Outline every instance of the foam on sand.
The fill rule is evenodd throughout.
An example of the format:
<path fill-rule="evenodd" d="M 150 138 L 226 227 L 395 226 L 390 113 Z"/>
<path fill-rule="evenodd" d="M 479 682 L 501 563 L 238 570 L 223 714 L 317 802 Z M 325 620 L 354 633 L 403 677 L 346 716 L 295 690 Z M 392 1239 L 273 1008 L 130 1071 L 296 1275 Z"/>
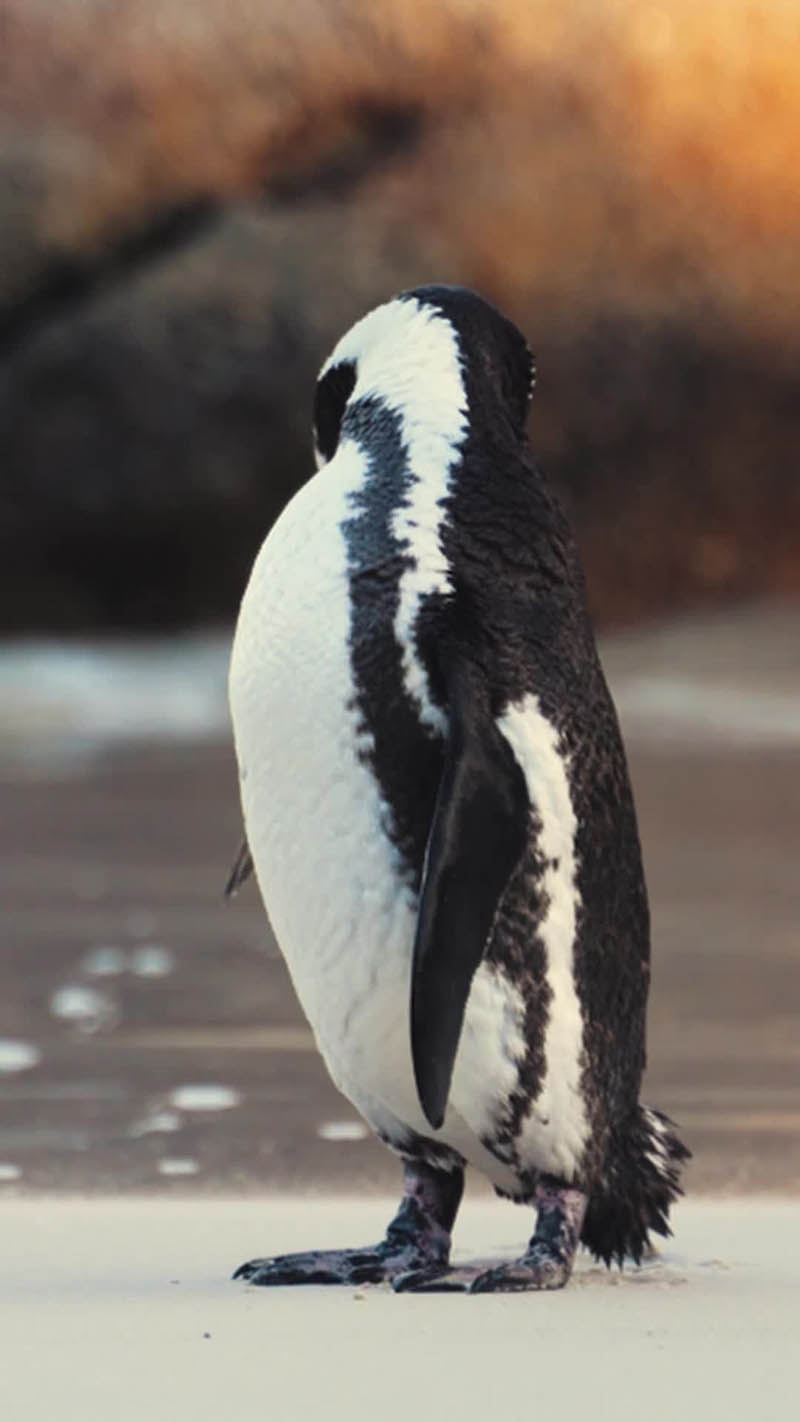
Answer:
<path fill-rule="evenodd" d="M 0 773 L 10 765 L 31 775 L 71 774 L 103 752 L 121 745 L 209 744 L 231 737 L 226 688 L 231 639 L 225 634 L 208 633 L 134 640 L 0 642 Z M 796 748 L 800 743 L 800 659 L 797 652 L 797 603 L 758 603 L 670 620 L 602 637 L 601 652 L 628 744 L 654 748 Z M 159 959 L 151 953 L 149 973 L 156 975 Z"/>
<path fill-rule="evenodd" d="M 32 1421 L 139 1422 L 145 1416 L 216 1422 L 228 1412 L 289 1422 L 309 1418 L 425 1422 L 432 1418 L 582 1418 L 661 1422 L 719 1418 L 783 1422 L 796 1408 L 796 1322 L 800 1283 L 800 1202 L 758 1200 L 686 1203 L 675 1212 L 676 1235 L 660 1257 L 639 1270 L 607 1271 L 583 1257 L 571 1285 L 562 1294 L 394 1296 L 385 1286 L 259 1290 L 229 1282 L 231 1269 L 255 1253 L 370 1242 L 380 1236 L 396 1202 L 312 1201 L 296 1198 L 264 1201 L 6 1199 L 0 1295 L 4 1416 Z M 467 1202 L 457 1230 L 457 1258 L 514 1256 L 530 1228 L 531 1214 L 495 1201 Z"/>

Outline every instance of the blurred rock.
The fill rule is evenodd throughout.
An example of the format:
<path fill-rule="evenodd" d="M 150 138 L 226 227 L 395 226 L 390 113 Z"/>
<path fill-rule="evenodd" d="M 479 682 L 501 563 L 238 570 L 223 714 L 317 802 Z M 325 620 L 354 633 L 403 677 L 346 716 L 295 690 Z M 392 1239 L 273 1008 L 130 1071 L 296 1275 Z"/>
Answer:
<path fill-rule="evenodd" d="M 532 424 L 534 444 L 573 508 L 598 616 L 619 621 L 679 604 L 766 591 L 800 591 L 797 364 L 800 324 L 800 193 L 790 180 L 800 116 L 800 6 L 749 5 L 592 7 L 389 0 L 377 13 L 358 0 L 306 0 L 289 11 L 274 4 L 89 0 L 60 8 L 42 0 L 9 0 L 4 40 L 5 84 L 0 130 L 0 620 L 3 630 L 165 626 L 231 617 L 258 542 L 287 498 L 311 469 L 309 415 L 316 369 L 340 331 L 371 305 L 420 280 L 465 281 L 499 303 L 526 329 L 541 370 Z"/>
<path fill-rule="evenodd" d="M 13 493 L 0 530 L 0 595 L 7 627 L 164 626 L 229 616 L 237 605 L 254 552 L 288 496 L 313 469 L 310 416 L 316 370 L 327 348 L 361 311 L 417 275 L 399 240 L 394 254 L 376 249 L 375 230 L 356 216 L 314 209 L 284 217 L 244 210 L 227 212 L 195 242 L 79 304 L 69 315 L 41 326 L 8 363 L 0 387 L 0 438 L 7 460 L 4 484 Z"/>

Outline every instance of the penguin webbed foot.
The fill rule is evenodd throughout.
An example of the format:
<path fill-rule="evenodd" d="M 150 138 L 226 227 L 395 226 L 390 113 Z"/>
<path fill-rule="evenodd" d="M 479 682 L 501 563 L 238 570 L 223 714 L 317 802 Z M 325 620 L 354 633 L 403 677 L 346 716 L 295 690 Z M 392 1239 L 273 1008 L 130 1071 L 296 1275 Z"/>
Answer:
<path fill-rule="evenodd" d="M 381 1242 L 374 1246 L 333 1250 L 319 1250 L 251 1260 L 241 1265 L 232 1276 L 258 1286 L 310 1284 L 351 1284 L 392 1282 L 401 1277 L 433 1277 L 448 1270 L 452 1227 L 463 1190 L 463 1169 L 442 1170 L 408 1159 L 404 1164 L 404 1197 Z"/>
<path fill-rule="evenodd" d="M 237 1269 L 232 1277 L 257 1286 L 268 1286 L 310 1284 L 350 1284 L 377 1283 L 392 1278 L 395 1273 L 408 1269 L 420 1261 L 409 1249 L 393 1254 L 387 1240 L 377 1245 L 347 1249 L 310 1251 L 248 1261 Z"/>
<path fill-rule="evenodd" d="M 518 1260 L 486 1269 L 479 1266 L 459 1266 L 437 1270 L 420 1270 L 396 1276 L 392 1281 L 392 1287 L 397 1292 L 440 1293 L 444 1292 L 479 1293 L 552 1290 L 562 1288 L 568 1281 L 572 1268 L 572 1258 L 564 1258 L 547 1246 L 539 1245 L 534 1249 L 530 1248 L 523 1257 Z"/>
<path fill-rule="evenodd" d="M 568 1257 L 549 1246 L 541 1244 L 531 1248 L 518 1260 L 493 1268 L 478 1275 L 469 1286 L 469 1293 L 480 1293 L 554 1290 L 562 1288 L 567 1284 L 572 1271 L 574 1255 Z"/>

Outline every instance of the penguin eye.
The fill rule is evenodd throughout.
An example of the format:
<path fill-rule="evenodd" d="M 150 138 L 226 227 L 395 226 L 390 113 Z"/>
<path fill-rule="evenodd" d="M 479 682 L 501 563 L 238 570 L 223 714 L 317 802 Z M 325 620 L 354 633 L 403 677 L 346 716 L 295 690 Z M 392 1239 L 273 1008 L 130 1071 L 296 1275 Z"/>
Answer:
<path fill-rule="evenodd" d="M 321 458 L 325 463 L 332 458 L 337 448 L 345 407 L 356 383 L 356 368 L 353 362 L 347 361 L 331 367 L 317 383 L 315 395 L 313 416 L 316 445 Z"/>

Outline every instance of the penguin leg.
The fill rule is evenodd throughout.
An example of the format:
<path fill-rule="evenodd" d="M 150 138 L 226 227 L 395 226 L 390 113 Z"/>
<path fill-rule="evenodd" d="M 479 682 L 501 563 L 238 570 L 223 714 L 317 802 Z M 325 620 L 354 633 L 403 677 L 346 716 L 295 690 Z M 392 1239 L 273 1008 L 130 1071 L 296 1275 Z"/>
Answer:
<path fill-rule="evenodd" d="M 535 1200 L 537 1211 L 536 1228 L 525 1253 L 519 1260 L 476 1273 L 475 1266 L 441 1271 L 438 1276 L 406 1275 L 394 1280 L 394 1289 L 424 1292 L 449 1292 L 454 1291 L 474 1293 L 553 1290 L 564 1287 L 570 1278 L 579 1243 L 582 1224 L 588 1200 L 583 1192 L 550 1179 L 542 1179 L 536 1189 Z"/>
<path fill-rule="evenodd" d="M 573 1187 L 561 1187 L 556 1181 L 542 1180 L 537 1187 L 535 1199 L 537 1211 L 536 1228 L 522 1259 L 489 1270 L 477 1276 L 470 1285 L 469 1292 L 476 1293 L 558 1289 L 564 1287 L 570 1278 L 579 1243 L 582 1224 L 589 1197 Z"/>
<path fill-rule="evenodd" d="M 358 1248 L 306 1252 L 252 1260 L 240 1266 L 232 1277 L 260 1286 L 299 1284 L 356 1284 L 382 1282 L 410 1272 L 430 1278 L 447 1270 L 450 1252 L 452 1229 L 464 1188 L 464 1171 L 460 1165 L 450 1170 L 437 1169 L 418 1161 L 406 1159 L 404 1163 L 404 1192 L 398 1211 L 388 1226 L 384 1239 L 377 1245 Z"/>

